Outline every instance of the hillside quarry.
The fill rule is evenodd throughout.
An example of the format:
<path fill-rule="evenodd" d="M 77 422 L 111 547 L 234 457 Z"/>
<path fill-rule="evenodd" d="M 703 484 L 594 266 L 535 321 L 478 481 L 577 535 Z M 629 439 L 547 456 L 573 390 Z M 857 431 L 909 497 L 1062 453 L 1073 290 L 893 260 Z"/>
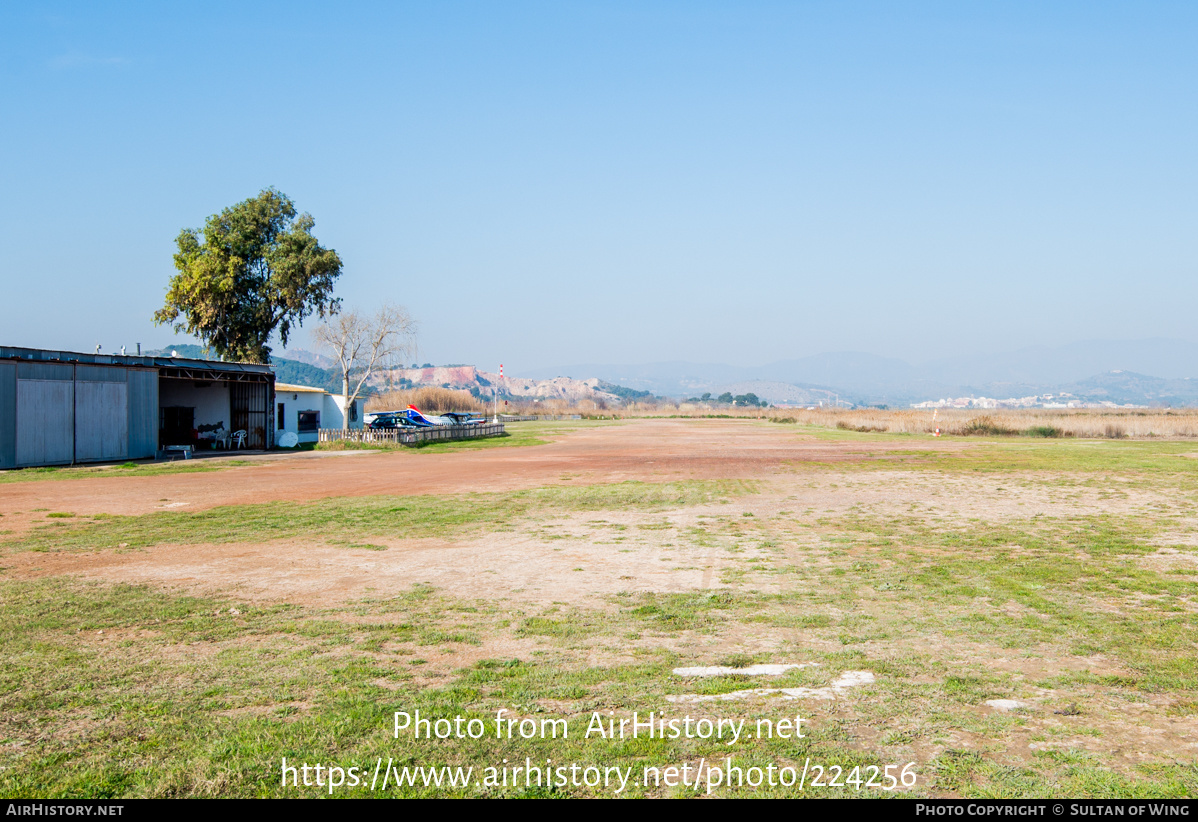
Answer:
<path fill-rule="evenodd" d="M 578 380 L 562 377 L 540 380 L 506 376 L 501 379 L 497 373 L 482 371 L 470 365 L 417 368 L 400 368 L 380 372 L 370 380 L 371 388 L 381 391 L 403 386 L 434 386 L 467 391 L 481 398 L 491 398 L 493 388 L 498 388 L 500 397 L 535 400 L 562 400 L 572 404 L 589 399 L 600 406 L 618 407 L 623 404 L 620 396 L 601 390 L 599 379 Z"/>

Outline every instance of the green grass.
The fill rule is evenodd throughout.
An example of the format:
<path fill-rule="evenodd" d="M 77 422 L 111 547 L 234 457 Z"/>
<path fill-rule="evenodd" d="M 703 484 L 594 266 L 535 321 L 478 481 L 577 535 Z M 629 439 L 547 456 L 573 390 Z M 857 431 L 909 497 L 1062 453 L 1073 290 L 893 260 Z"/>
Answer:
<path fill-rule="evenodd" d="M 164 543 L 192 544 L 258 541 L 302 537 L 357 541 L 362 537 L 389 536 L 395 538 L 453 535 L 480 528 L 506 527 L 517 520 L 547 512 L 595 511 L 613 509 L 653 511 L 725 500 L 753 492 L 756 486 L 749 481 L 720 480 L 659 483 L 630 482 L 582 487 L 552 487 L 505 493 L 436 496 L 333 498 L 311 502 L 275 502 L 257 505 L 223 506 L 196 513 L 160 512 L 135 516 L 100 515 L 36 526 L 21 538 L 0 543 L 14 550 L 60 550 L 105 548 L 123 544 L 130 549 Z"/>
<path fill-rule="evenodd" d="M 92 466 L 57 466 L 0 471 L 0 484 L 7 483 L 46 480 L 64 480 L 94 478 L 156 476 L 206 472 L 253 465 L 254 461 L 222 458 L 208 458 L 207 459 L 181 460 L 161 463 L 155 462 L 129 462 L 118 465 Z"/>
<path fill-rule="evenodd" d="M 645 626 L 667 632 L 673 632 L 683 630 L 712 632 L 726 619 L 726 610 L 735 604 L 735 596 L 727 591 L 713 591 L 678 594 L 657 594 L 647 593 L 640 596 L 641 604 L 629 608 L 628 613 L 644 622 Z"/>
<path fill-rule="evenodd" d="M 1198 478 L 1198 450 L 1193 443 L 1064 439 L 1039 442 L 986 442 L 953 454 L 941 454 L 935 461 L 935 467 L 946 470 L 968 470 L 986 472 L 1024 471 L 1050 472 L 1123 472 L 1135 474 L 1173 474 L 1190 479 Z"/>
<path fill-rule="evenodd" d="M 630 718 L 632 711 L 660 711 L 665 695 L 683 687 L 669 672 L 679 659 L 658 651 L 635 663 L 608 666 L 485 658 L 431 688 L 414 680 L 427 665 L 409 655 L 423 643 L 469 642 L 469 632 L 446 625 L 453 603 L 426 589 L 415 589 L 398 602 L 362 603 L 347 620 L 336 613 L 290 606 L 254 607 L 221 599 L 173 596 L 134 586 L 104 586 L 57 580 L 0 584 L 5 607 L 0 615 L 0 707 L 5 745 L 0 746 L 0 790 L 4 795 L 86 798 L 204 796 L 320 796 L 327 790 L 280 785 L 281 760 L 372 768 L 379 756 L 401 765 L 468 765 L 480 769 L 526 759 L 636 769 L 735 755 L 742 761 L 800 766 L 804 754 L 847 763 L 865 758 L 831 734 L 815 728 L 806 740 L 748 739 L 734 747 L 716 740 L 584 737 L 594 718 Z M 493 724 L 500 710 L 517 719 L 564 721 L 567 736 L 430 740 L 392 734 L 397 709 L 429 718 L 477 718 Z M 534 794 L 525 786 L 472 786 L 468 789 L 389 789 L 388 796 L 517 796 Z M 722 715 L 744 719 L 793 717 L 793 705 L 765 709 L 731 705 Z M 611 796 L 613 791 L 582 786 L 555 790 L 562 795 Z M 677 791 L 633 785 L 627 795 L 679 795 Z M 485 607 L 461 612 L 478 623 L 494 618 Z M 532 618 L 522 627 L 540 636 L 549 624 Z M 337 796 L 372 795 L 363 786 L 337 789 Z M 784 791 L 745 790 L 744 795 L 786 795 Z"/>
<path fill-rule="evenodd" d="M 713 613 L 730 622 L 755 610 L 783 607 L 797 616 L 800 599 L 764 596 L 658 595 L 630 600 L 614 612 L 582 609 L 529 615 L 504 630 L 495 604 L 456 602 L 423 585 L 392 598 L 331 610 L 288 605 L 256 606 L 224 598 L 178 596 L 138 586 L 91 584 L 59 579 L 0 583 L 0 792 L 8 796 L 96 798 L 202 796 L 320 796 L 328 789 L 280 785 L 280 760 L 372 768 L 379 757 L 403 765 L 487 767 L 530 760 L 635 769 L 710 762 L 801 767 L 806 759 L 843 770 L 912 761 L 919 780 L 910 795 L 1188 797 L 1198 786 L 1198 769 L 1191 763 L 1144 765 L 1131 772 L 1112 772 L 1098 756 L 1064 745 L 1041 750 L 1028 765 L 1003 764 L 986 751 L 948 749 L 922 762 L 907 746 L 959 728 L 1000 739 L 1036 716 L 977 720 L 979 700 L 1019 695 L 1019 683 L 1002 674 L 972 673 L 923 654 L 869 658 L 860 651 L 805 653 L 821 665 L 766 681 L 737 675 L 684 681 L 670 671 L 697 660 L 640 641 L 637 661 L 599 666 L 589 662 L 595 639 L 670 614 L 684 618 L 667 629 L 689 631 Z M 584 737 L 593 720 L 630 719 L 633 711 L 677 719 L 686 714 L 746 721 L 747 734 L 733 746 L 717 740 Z M 566 724 L 567 738 L 416 739 L 409 731 L 393 736 L 395 710 L 441 719 L 481 719 L 491 731 L 499 710 L 518 720 Z M 720 694 L 752 687 L 825 687 L 844 669 L 864 667 L 877 673 L 880 684 L 830 702 L 721 702 L 708 707 L 668 704 L 667 694 Z M 520 659 L 490 657 L 428 683 L 426 655 L 452 644 L 468 645 L 497 630 L 547 643 L 553 654 Z M 388 788 L 387 796 L 537 796 L 527 785 L 466 788 Z M 791 719 L 803 715 L 805 739 L 757 738 L 756 721 Z M 721 787 L 720 796 L 795 796 L 796 789 Z M 876 788 L 858 791 L 850 785 L 806 790 L 809 796 L 886 795 Z M 628 796 L 685 796 L 688 790 L 633 784 Z M 739 665 L 778 658 L 770 653 L 698 661 Z M 570 787 L 549 793 L 570 796 L 611 796 L 601 788 Z M 335 796 L 380 796 L 361 786 L 343 786 Z M 1078 686 L 1054 681 L 1057 690 Z"/>
<path fill-rule="evenodd" d="M 919 761 L 905 746 L 959 729 L 998 740 L 1035 716 L 978 720 L 976 707 L 983 699 L 1021 697 L 1025 687 L 1008 675 L 969 668 L 963 661 L 890 649 L 829 651 L 811 646 L 853 624 L 872 633 L 892 621 L 898 638 L 943 635 L 963 643 L 1015 638 L 1014 648 L 1067 649 L 1072 641 L 1101 641 L 1103 654 L 1128 661 L 1133 677 L 1071 676 L 1044 683 L 1081 718 L 1092 712 L 1093 690 L 1193 694 L 1193 625 L 1187 616 L 1095 611 L 1085 597 L 1140 594 L 1189 598 L 1193 585 L 1118 565 L 1146 530 L 1112 520 L 1047 525 L 1034 535 L 1011 525 L 996 533 L 919 531 L 915 524 L 857 518 L 820 526 L 852 536 L 850 552 L 867 547 L 881 530 L 888 546 L 866 563 L 844 555 L 845 576 L 772 595 L 750 590 L 616 596 L 613 609 L 557 608 L 523 614 L 489 601 L 457 602 L 421 585 L 395 597 L 326 610 L 284 605 L 260 607 L 224 598 L 182 597 L 138 586 L 106 586 L 59 579 L 0 583 L 0 728 L 0 790 L 6 795 L 58 797 L 195 796 L 316 796 L 324 790 L 280 786 L 276 771 L 282 759 L 371 768 L 379 756 L 407 764 L 491 767 L 505 758 L 643 768 L 735 756 L 740 764 L 800 766 L 806 758 L 842 769 L 916 760 L 919 781 L 913 795 L 1020 796 L 1186 796 L 1196 787 L 1194 765 L 1147 766 L 1134 773 L 1113 773 L 1085 753 L 1050 747 L 1029 766 L 1010 766 L 982 752 L 944 751 L 931 761 Z M 592 716 L 626 718 L 634 711 L 776 721 L 800 712 L 809 718 L 805 740 L 751 739 L 732 748 L 712 740 L 580 738 Z M 492 719 L 501 708 L 517 718 L 567 720 L 570 739 L 421 740 L 392 737 L 393 710 L 420 711 L 424 717 Z M 844 669 L 875 671 L 879 684 L 835 703 L 732 702 L 711 709 L 666 703 L 667 694 L 720 694 L 752 687 L 824 687 Z M 719 636 L 739 625 L 784 631 L 799 640 L 790 652 L 711 657 L 665 650 L 653 637 Z M 495 634 L 539 642 L 549 655 L 521 660 L 486 658 L 430 685 L 424 655 L 451 646 L 474 646 Z M 670 673 L 678 664 L 747 664 L 781 658 L 821 663 L 770 681 L 735 676 L 682 681 Z M 853 612 L 856 590 L 877 604 L 877 581 L 899 577 L 908 585 L 881 593 L 893 599 L 881 620 Z M 401 796 L 521 796 L 529 790 L 499 787 L 400 789 Z M 1088 528 L 1107 546 L 1084 563 L 1072 559 L 1077 548 L 1054 540 Z M 1011 557 L 993 552 L 1014 537 L 1046 554 L 1011 570 Z M 1048 624 L 1002 623 L 1001 603 L 1010 600 L 1035 610 Z M 595 642 L 632 651 L 641 661 L 595 666 Z M 723 796 L 790 796 L 795 791 L 723 787 Z M 931 541 L 945 554 L 914 564 L 905 553 Z M 685 790 L 634 786 L 630 795 L 687 795 Z M 817 796 L 857 796 L 852 786 L 808 791 Z M 599 789 L 570 788 L 561 795 L 608 795 Z M 370 795 L 364 788 L 343 787 L 337 796 Z M 608 489 L 625 500 L 633 489 Z"/>
<path fill-rule="evenodd" d="M 797 468 L 809 465 L 848 470 L 888 470 L 900 468 L 904 470 L 996 473 L 1020 471 L 1065 473 L 1119 472 L 1134 475 L 1148 474 L 1155 476 L 1173 474 L 1189 480 L 1198 479 L 1198 447 L 1195 443 L 1056 438 L 1054 434 L 1041 432 L 1032 437 L 1016 439 L 972 437 L 940 441 L 938 448 L 917 448 L 879 451 L 874 460 L 843 462 L 797 462 L 792 465 Z M 803 433 L 827 441 L 884 442 L 926 440 L 923 435 L 897 434 L 869 434 L 804 426 Z"/>
<path fill-rule="evenodd" d="M 1011 650 L 1049 644 L 1072 656 L 1101 655 L 1119 660 L 1135 674 L 1123 684 L 1147 692 L 1198 692 L 1198 649 L 1190 640 L 1198 631 L 1198 613 L 1187 605 L 1198 600 L 1198 584 L 1193 579 L 1156 571 L 1139 563 L 1139 558 L 1156 551 L 1160 529 L 1134 517 L 1093 516 L 1059 520 L 1047 518 L 967 527 L 929 526 L 919 520 L 852 516 L 821 521 L 821 529 L 856 536 L 838 564 L 843 571 L 842 584 L 859 596 L 867 590 L 872 603 L 886 603 L 885 612 L 905 631 L 978 640 Z M 871 562 L 856 561 L 864 553 Z"/>

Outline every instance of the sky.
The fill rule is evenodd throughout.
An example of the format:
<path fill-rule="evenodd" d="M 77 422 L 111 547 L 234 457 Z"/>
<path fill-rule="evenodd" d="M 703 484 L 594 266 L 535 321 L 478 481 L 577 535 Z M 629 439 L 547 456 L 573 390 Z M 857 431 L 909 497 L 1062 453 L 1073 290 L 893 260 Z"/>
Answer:
<path fill-rule="evenodd" d="M 346 306 L 368 312 L 385 302 L 403 305 L 420 322 L 418 360 L 520 370 L 583 362 L 642 363 L 675 360 L 754 365 L 845 349 L 920 361 L 1088 340 L 1166 337 L 1198 343 L 1198 6 L 1192 3 L 1032 2 L 395 2 L 378 3 L 11 3 L 0 7 L 0 244 L 0 345 L 80 350 L 156 347 L 185 338 L 152 323 L 172 275 L 176 235 L 270 186 L 315 218 L 314 235 L 345 262 L 336 292 Z M 310 319 L 289 344 L 309 348 Z"/>

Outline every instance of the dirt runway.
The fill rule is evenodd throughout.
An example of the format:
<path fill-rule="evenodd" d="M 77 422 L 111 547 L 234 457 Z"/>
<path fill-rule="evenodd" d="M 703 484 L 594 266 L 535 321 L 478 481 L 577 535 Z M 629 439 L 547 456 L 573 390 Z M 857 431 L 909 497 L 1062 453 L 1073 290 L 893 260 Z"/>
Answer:
<path fill-rule="evenodd" d="M 790 426 L 738 420 L 633 420 L 621 424 L 550 434 L 555 440 L 545 445 L 437 453 L 432 450 L 387 452 L 352 451 L 270 455 L 253 464 L 218 471 L 150 476 L 103 476 L 69 480 L 41 480 L 0 485 L 0 513 L 8 516 L 38 508 L 78 514 L 142 514 L 165 509 L 201 510 L 222 505 L 311 500 L 334 497 L 463 493 L 525 489 L 572 479 L 579 484 L 721 478 L 762 478 L 786 467 L 787 463 L 851 461 L 885 456 L 885 452 L 911 448 L 911 443 L 831 443 L 803 437 Z"/>
<path fill-rule="evenodd" d="M 461 451 L 316 452 L 253 457 L 251 464 L 214 471 L 148 476 L 103 476 L 0 484 L 0 522 L 12 538 L 47 522 L 46 513 L 139 515 L 159 511 L 196 512 L 216 506 L 357 496 L 441 494 L 514 490 L 552 485 L 584 486 L 633 480 L 652 482 L 699 479 L 765 479 L 792 472 L 801 462 L 840 462 L 886 458 L 886 452 L 911 445 L 821 441 L 790 426 L 739 420 L 635 420 L 619 424 L 553 432 L 549 444 Z M 620 551 L 585 522 L 596 515 L 584 514 L 558 524 L 572 539 L 545 543 L 533 522 L 515 534 L 482 533 L 448 540 L 371 536 L 386 552 L 332 545 L 322 538 L 244 543 L 157 545 L 131 553 L 114 546 L 98 546 L 94 551 L 16 552 L 5 557 L 6 572 L 19 579 L 70 574 L 92 579 L 230 593 L 256 600 L 280 599 L 333 606 L 373 592 L 397 593 L 419 580 L 461 597 L 482 590 L 537 603 L 568 594 L 587 601 L 624 589 L 671 591 L 710 587 L 721 564 L 708 556 L 687 571 L 662 564 L 655 540 L 639 538 Z M 670 514 L 681 528 L 693 523 L 696 510 Z M 617 524 L 627 518 L 617 510 L 602 515 Z M 759 500 L 766 507 L 783 503 Z"/>

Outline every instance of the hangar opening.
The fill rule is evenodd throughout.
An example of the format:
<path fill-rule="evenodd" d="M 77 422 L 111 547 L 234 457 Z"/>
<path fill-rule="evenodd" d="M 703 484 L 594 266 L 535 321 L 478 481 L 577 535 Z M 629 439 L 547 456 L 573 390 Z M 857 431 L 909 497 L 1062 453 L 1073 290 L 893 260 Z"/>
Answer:
<path fill-rule="evenodd" d="M 159 367 L 159 446 L 184 445 L 224 448 L 231 447 L 233 434 L 244 431 L 244 448 L 265 449 L 274 443 L 269 426 L 269 413 L 273 400 L 274 377 L 268 366 L 200 361 L 182 361 L 172 358 L 170 367 Z"/>

